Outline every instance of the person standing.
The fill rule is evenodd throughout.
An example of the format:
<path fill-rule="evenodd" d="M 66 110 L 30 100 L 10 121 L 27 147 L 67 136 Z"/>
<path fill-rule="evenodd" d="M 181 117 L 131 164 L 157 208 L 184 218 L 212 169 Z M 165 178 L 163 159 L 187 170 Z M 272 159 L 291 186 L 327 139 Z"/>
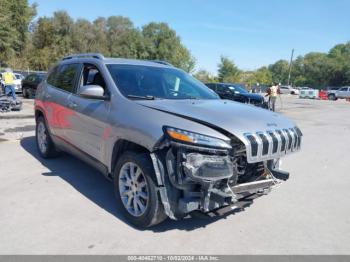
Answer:
<path fill-rule="evenodd" d="M 4 88 L 5 94 L 6 95 L 12 94 L 11 95 L 14 100 L 16 100 L 16 95 L 14 85 L 15 76 L 10 68 L 6 68 L 4 73 L 2 75 L 3 80 L 4 84 Z"/>
<path fill-rule="evenodd" d="M 277 97 L 280 93 L 280 91 L 278 83 L 274 83 L 270 88 L 268 88 L 266 96 L 269 96 L 269 103 L 268 101 L 269 108 L 270 110 L 275 111 L 275 108 Z"/>

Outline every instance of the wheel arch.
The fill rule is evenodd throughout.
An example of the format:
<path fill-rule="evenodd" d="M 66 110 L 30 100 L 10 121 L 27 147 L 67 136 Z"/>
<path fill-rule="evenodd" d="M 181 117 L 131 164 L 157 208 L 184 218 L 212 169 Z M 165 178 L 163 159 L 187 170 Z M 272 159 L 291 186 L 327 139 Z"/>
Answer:
<path fill-rule="evenodd" d="M 131 151 L 139 153 L 146 153 L 150 154 L 150 151 L 145 147 L 141 145 L 136 143 L 129 140 L 123 139 L 118 139 L 114 144 L 112 152 L 111 161 L 111 173 L 113 177 L 113 172 L 117 162 L 119 158 L 123 153 L 127 151 Z"/>
<path fill-rule="evenodd" d="M 43 108 L 39 107 L 35 107 L 35 122 L 37 123 L 39 117 L 43 117 L 45 122 L 47 126 L 47 128 L 50 134 L 52 134 L 50 125 L 49 124 L 48 119 L 47 119 L 45 114 Z"/>
<path fill-rule="evenodd" d="M 44 111 L 38 108 L 36 108 L 35 111 L 35 119 L 36 123 L 39 117 L 43 117 L 45 120 L 46 122 L 46 118 L 44 113 L 42 112 Z"/>

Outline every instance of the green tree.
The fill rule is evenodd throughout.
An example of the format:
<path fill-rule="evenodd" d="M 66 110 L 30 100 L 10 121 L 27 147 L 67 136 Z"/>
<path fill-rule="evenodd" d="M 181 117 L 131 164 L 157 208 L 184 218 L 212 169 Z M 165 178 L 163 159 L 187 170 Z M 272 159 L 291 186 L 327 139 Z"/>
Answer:
<path fill-rule="evenodd" d="M 66 12 L 62 11 L 54 12 L 54 16 L 51 18 L 44 17 L 39 19 L 34 28 L 32 40 L 32 45 L 30 49 L 28 58 L 30 65 L 36 69 L 43 70 L 47 70 L 49 67 L 51 65 L 64 56 L 73 52 L 71 32 L 73 27 L 73 20 Z"/>
<path fill-rule="evenodd" d="M 261 85 L 270 85 L 272 82 L 272 74 L 268 68 L 266 67 L 261 67 L 250 75 L 247 80 L 246 82 L 251 86 L 258 84 Z"/>
<path fill-rule="evenodd" d="M 132 21 L 128 18 L 120 16 L 112 16 L 107 19 L 108 40 L 109 48 L 111 56 L 115 57 L 136 58 L 143 58 L 147 56 L 145 53 L 142 36 L 139 30 L 135 29 Z"/>
<path fill-rule="evenodd" d="M 329 69 L 329 84 L 332 85 L 337 86 L 346 85 L 350 85 L 350 42 L 345 43 L 347 44 L 341 44 L 337 45 L 330 50 L 327 57 L 328 57 Z"/>
<path fill-rule="evenodd" d="M 232 82 L 230 83 L 239 82 L 240 80 L 240 78 L 241 72 L 234 63 L 233 61 L 228 58 L 224 56 L 221 56 L 220 61 L 220 62 L 218 65 L 218 80 L 221 82 Z"/>
<path fill-rule="evenodd" d="M 27 0 L 13 0 L 9 2 L 9 9 L 10 17 L 9 15 L 10 23 L 11 27 L 15 29 L 14 36 L 16 40 L 13 44 L 13 48 L 17 55 L 21 55 L 26 47 L 28 36 L 28 27 L 30 22 L 36 14 L 36 3 L 30 7 Z M 1 1 L 7 1 L 3 0 Z"/>
<path fill-rule="evenodd" d="M 207 71 L 203 69 L 200 69 L 200 70 L 196 72 L 193 76 L 203 83 L 216 82 L 216 80 L 214 76 L 213 76 Z"/>
<path fill-rule="evenodd" d="M 93 27 L 90 21 L 83 19 L 79 19 L 72 25 L 71 32 L 71 39 L 72 49 L 77 53 L 86 53 L 93 52 L 92 47 L 93 43 L 95 40 L 95 36 L 93 32 Z"/>
<path fill-rule="evenodd" d="M 90 49 L 94 52 L 98 52 L 101 53 L 106 56 L 110 56 L 108 40 L 107 22 L 105 18 L 101 17 L 100 17 L 93 21 L 92 30 L 92 32 L 94 36 L 93 40 L 91 43 Z"/>
<path fill-rule="evenodd" d="M 142 27 L 142 34 L 144 39 L 145 47 L 147 54 L 147 58 L 153 60 L 165 60 L 178 67 L 190 73 L 194 68 L 195 62 L 188 49 L 182 44 L 180 39 L 177 35 L 175 31 L 169 27 L 166 23 L 150 23 Z"/>
<path fill-rule="evenodd" d="M 11 26 L 10 22 L 9 5 L 9 1 L 0 1 L 0 62 L 1 64 L 5 64 L 8 59 L 14 54 L 13 43 L 15 42 L 14 33 L 15 33 L 15 29 Z"/>
<path fill-rule="evenodd" d="M 24 51 L 28 43 L 28 27 L 31 20 L 35 14 L 36 5 L 29 6 L 28 2 L 25 0 L 1 0 L 0 3 L 0 62 L 5 65 L 10 64 L 11 59 L 17 58 L 23 55 L 23 51 Z"/>
<path fill-rule="evenodd" d="M 273 64 L 268 66 L 268 70 L 271 72 L 272 80 L 272 81 L 277 82 L 284 84 L 287 83 L 289 65 L 288 61 L 284 60 L 279 60 Z"/>
<path fill-rule="evenodd" d="M 303 74 L 302 74 L 305 79 L 304 83 L 308 86 L 310 86 L 316 88 L 322 88 L 326 86 L 328 84 L 329 80 L 329 66 L 328 59 L 326 54 L 322 53 L 311 52 L 311 53 L 306 54 L 303 59 Z"/>

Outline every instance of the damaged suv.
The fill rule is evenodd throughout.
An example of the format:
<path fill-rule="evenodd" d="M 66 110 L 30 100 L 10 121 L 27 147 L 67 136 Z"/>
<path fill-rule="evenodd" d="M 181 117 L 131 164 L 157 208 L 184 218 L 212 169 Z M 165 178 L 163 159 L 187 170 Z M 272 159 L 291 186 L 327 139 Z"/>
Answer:
<path fill-rule="evenodd" d="M 61 150 L 73 154 L 95 167 L 113 182 L 116 198 L 129 222 L 139 227 L 145 228 L 162 222 L 165 218 L 180 219 L 199 212 L 211 215 L 240 203 L 248 198 L 257 197 L 269 192 L 271 188 L 282 180 L 288 180 L 289 173 L 278 170 L 279 159 L 285 155 L 300 150 L 302 133 L 294 123 L 279 114 L 249 105 L 227 100 L 222 100 L 210 89 L 184 72 L 163 61 L 147 61 L 111 58 L 106 58 L 99 54 L 81 54 L 65 57 L 51 69 L 47 77 L 38 87 L 35 102 L 36 136 L 38 151 L 43 158 L 55 157 Z"/>

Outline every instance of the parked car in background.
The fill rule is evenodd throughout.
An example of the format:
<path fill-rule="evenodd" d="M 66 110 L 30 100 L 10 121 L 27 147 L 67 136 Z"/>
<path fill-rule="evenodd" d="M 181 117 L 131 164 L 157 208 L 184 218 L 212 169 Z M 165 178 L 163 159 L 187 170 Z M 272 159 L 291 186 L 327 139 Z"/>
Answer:
<path fill-rule="evenodd" d="M 299 95 L 300 93 L 300 89 L 296 88 L 291 87 L 293 88 L 291 88 L 291 93 L 289 94 L 295 95 Z"/>
<path fill-rule="evenodd" d="M 14 84 L 14 86 L 16 93 L 22 93 L 22 81 L 24 78 L 24 76 L 23 75 L 18 73 L 14 73 L 15 77 Z"/>
<path fill-rule="evenodd" d="M 336 92 L 342 87 L 328 87 L 327 90 L 327 96 L 329 100 L 335 100 L 337 99 L 336 94 Z"/>
<path fill-rule="evenodd" d="M 22 89 L 23 97 L 26 98 L 33 98 L 35 95 L 36 90 L 38 86 L 45 77 L 45 74 L 41 73 L 33 73 L 31 74 L 30 74 L 22 80 Z"/>
<path fill-rule="evenodd" d="M 290 94 L 291 90 L 292 89 L 288 86 L 279 86 L 280 90 L 280 93 L 283 94 Z"/>
<path fill-rule="evenodd" d="M 280 89 L 280 93 L 283 94 L 287 94 L 298 95 L 300 94 L 300 90 L 298 88 L 294 88 L 290 86 L 283 86 L 283 85 L 279 87 Z"/>
<path fill-rule="evenodd" d="M 344 87 L 342 87 L 337 90 L 331 91 L 328 94 L 328 98 L 329 100 L 346 99 L 350 99 L 350 87 L 348 86 Z"/>
<path fill-rule="evenodd" d="M 250 93 L 238 84 L 228 83 L 206 83 L 207 88 L 208 87 L 220 96 L 221 99 L 226 99 L 235 101 L 243 103 L 250 104 L 260 107 L 265 108 L 267 108 L 267 103 L 265 103 L 264 97 L 259 94 L 254 93 Z"/>
<path fill-rule="evenodd" d="M 333 92 L 338 90 L 342 87 L 327 87 L 325 88 L 327 92 Z"/>

